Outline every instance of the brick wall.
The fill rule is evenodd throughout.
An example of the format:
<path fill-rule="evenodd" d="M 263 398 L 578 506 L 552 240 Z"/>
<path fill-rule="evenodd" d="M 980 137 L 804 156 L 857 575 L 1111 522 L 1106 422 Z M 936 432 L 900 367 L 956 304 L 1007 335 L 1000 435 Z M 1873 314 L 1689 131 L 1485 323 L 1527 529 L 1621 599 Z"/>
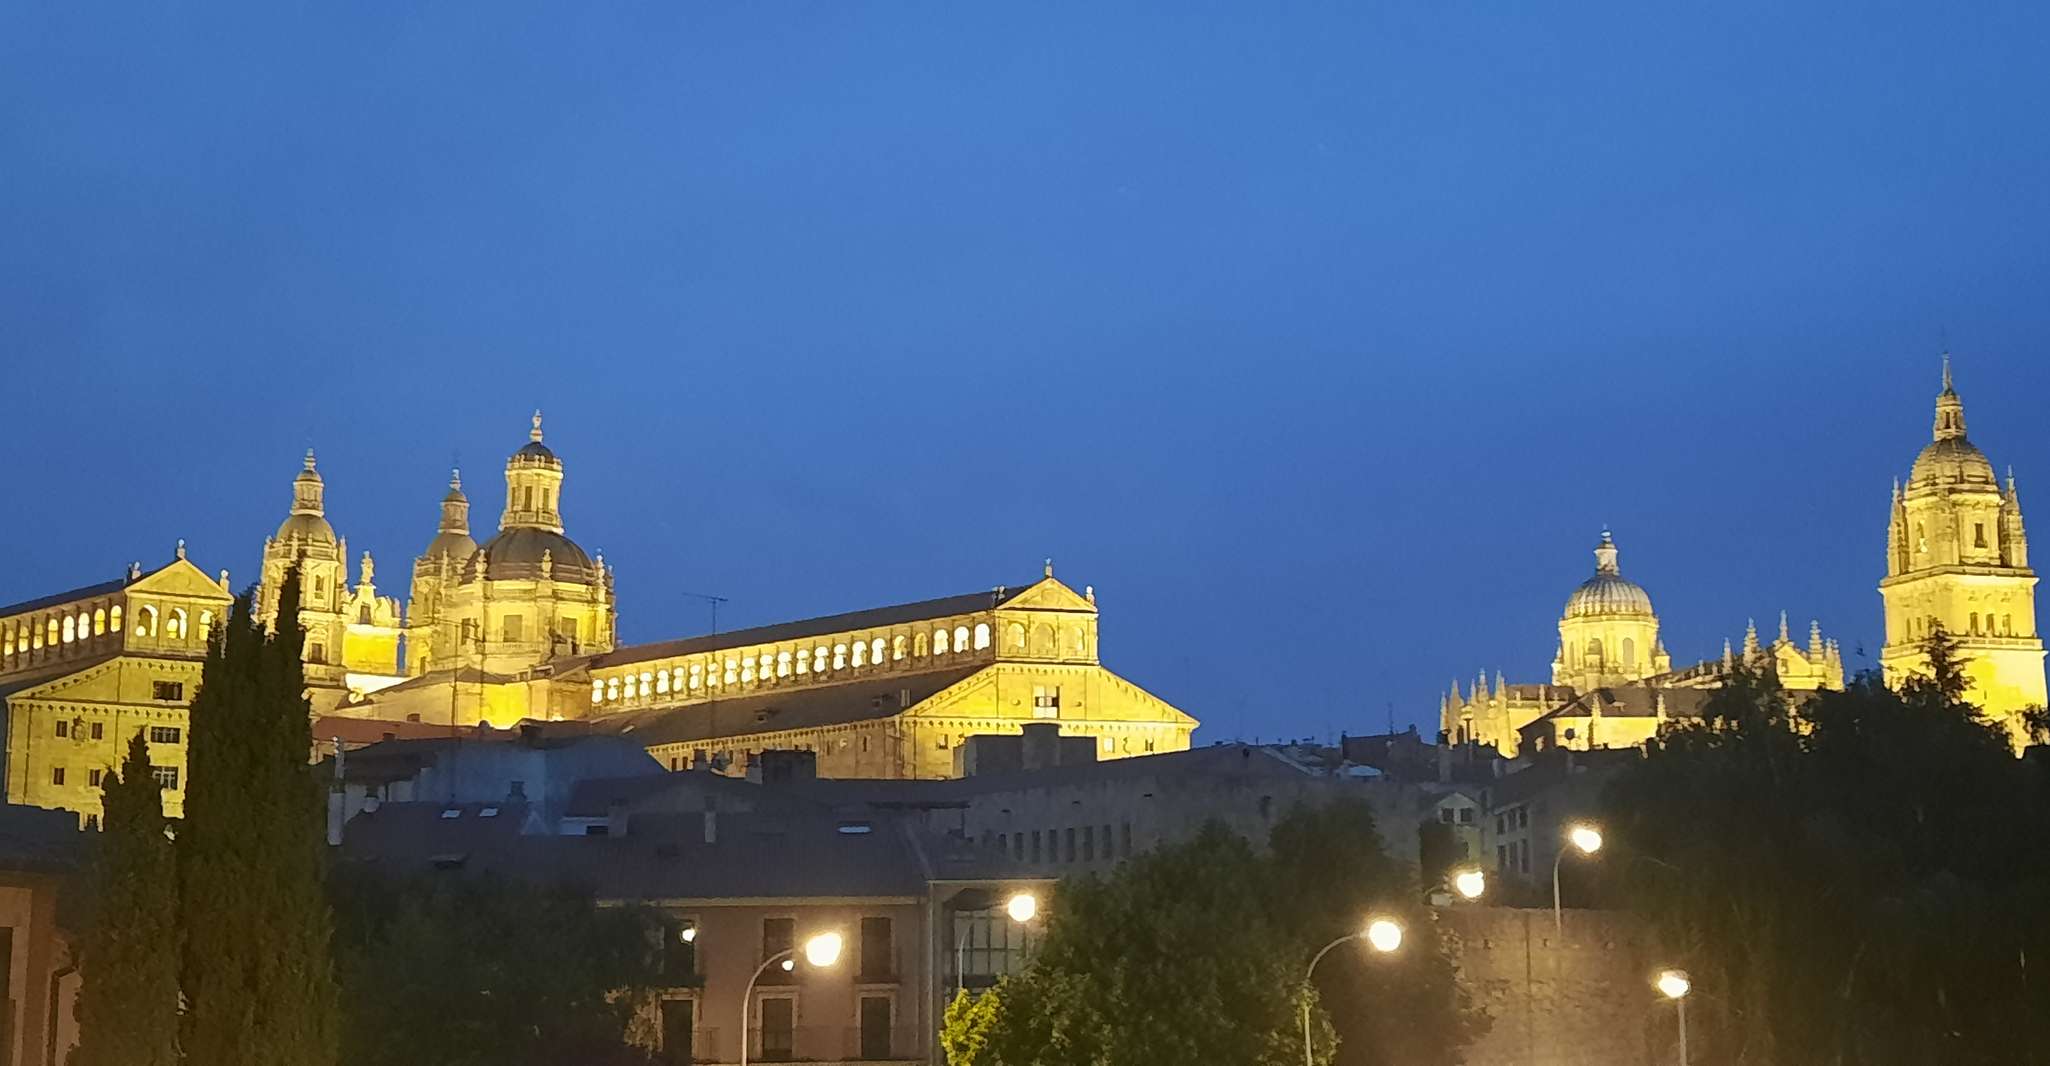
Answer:
<path fill-rule="evenodd" d="M 1666 1060 L 1654 1055 L 1655 1046 L 1670 1055 L 1673 1013 L 1650 986 L 1657 965 L 1648 938 L 1629 915 L 1607 911 L 1565 911 L 1563 936 L 1556 932 L 1551 910 L 1486 907 L 1450 907 L 1439 911 L 1441 932 L 1459 967 L 1461 982 L 1493 1021 L 1489 1032 L 1466 1051 L 1466 1066 L 1641 1066 Z"/>

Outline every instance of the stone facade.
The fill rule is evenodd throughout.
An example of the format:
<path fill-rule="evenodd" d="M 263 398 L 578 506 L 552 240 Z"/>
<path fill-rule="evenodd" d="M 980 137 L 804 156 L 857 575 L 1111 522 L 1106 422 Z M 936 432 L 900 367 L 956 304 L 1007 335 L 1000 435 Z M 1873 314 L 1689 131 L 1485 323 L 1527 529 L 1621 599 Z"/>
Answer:
<path fill-rule="evenodd" d="M 1438 910 L 1440 929 L 1457 966 L 1459 981 L 1491 1019 L 1489 1031 L 1464 1053 L 1467 1066 L 1638 1066 L 1666 1059 L 1677 1032 L 1671 1008 L 1657 998 L 1651 982 L 1662 961 L 1654 958 L 1648 937 L 1631 917 L 1617 912 L 1566 911 L 1563 936 L 1556 932 L 1549 909 L 1456 906 Z"/>

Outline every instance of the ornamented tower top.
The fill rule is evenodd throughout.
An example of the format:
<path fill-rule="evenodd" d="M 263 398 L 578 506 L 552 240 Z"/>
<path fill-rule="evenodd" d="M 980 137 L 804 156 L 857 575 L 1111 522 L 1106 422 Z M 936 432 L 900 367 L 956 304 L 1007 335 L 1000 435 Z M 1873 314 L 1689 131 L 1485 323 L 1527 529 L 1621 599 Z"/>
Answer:
<path fill-rule="evenodd" d="M 506 468 L 507 500 L 500 524 L 502 530 L 520 527 L 544 529 L 558 534 L 564 531 L 559 509 L 559 495 L 563 477 L 563 466 L 560 460 L 543 442 L 541 411 L 536 410 L 533 415 L 529 442 L 509 458 Z"/>
<path fill-rule="evenodd" d="M 1671 664 L 1658 635 L 1658 620 L 1647 591 L 1620 574 L 1618 547 L 1606 528 L 1594 550 L 1597 565 L 1595 574 L 1574 590 L 1566 603 L 1559 625 L 1560 645 L 1553 669 L 1553 684 L 1571 686 L 1580 691 L 1639 680 L 1667 671 Z"/>
<path fill-rule="evenodd" d="M 1962 643 L 1973 700 L 1990 715 L 2000 718 L 2024 707 L 2045 704 L 2044 650 L 2036 628 L 2033 589 L 2036 578 L 2028 566 L 2027 540 L 2012 472 L 2003 486 L 1986 456 L 1968 439 L 1962 401 L 1955 388 L 1949 358 L 1946 353 L 1930 443 L 1917 456 L 1904 487 L 1896 481 L 1890 509 L 1887 576 L 1881 583 L 1887 634 L 1880 662 L 1890 684 L 1927 669 L 1920 647 L 1937 624 Z"/>

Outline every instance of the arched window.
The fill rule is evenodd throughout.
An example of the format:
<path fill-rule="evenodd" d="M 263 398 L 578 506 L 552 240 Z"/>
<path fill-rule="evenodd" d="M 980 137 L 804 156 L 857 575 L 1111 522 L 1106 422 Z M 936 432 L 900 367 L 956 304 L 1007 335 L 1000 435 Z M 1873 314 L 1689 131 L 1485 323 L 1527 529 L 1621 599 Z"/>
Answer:
<path fill-rule="evenodd" d="M 880 637 L 870 640 L 870 660 L 873 665 L 881 665 L 884 661 L 884 641 Z"/>
<path fill-rule="evenodd" d="M 974 649 L 981 650 L 988 648 L 990 641 L 990 629 L 987 623 L 978 623 L 974 630 Z"/>
<path fill-rule="evenodd" d="M 174 639 L 182 640 L 189 636 L 188 619 L 186 611 L 182 608 L 171 608 L 167 621 L 168 636 Z"/>
<path fill-rule="evenodd" d="M 794 656 L 795 673 L 800 676 L 809 675 L 812 655 L 808 651 L 801 649 Z"/>
<path fill-rule="evenodd" d="M 738 662 L 734 659 L 728 658 L 724 660 L 723 683 L 729 686 L 738 682 Z"/>
<path fill-rule="evenodd" d="M 370 625 L 372 622 L 372 616 L 371 607 L 367 604 L 359 606 L 358 619 L 358 623 L 362 625 Z"/>
<path fill-rule="evenodd" d="M 62 642 L 66 644 L 72 643 L 76 636 L 75 620 L 67 615 L 62 621 Z"/>
<path fill-rule="evenodd" d="M 1080 658 L 1086 656 L 1087 652 L 1086 639 L 1084 629 L 1079 626 L 1070 626 L 1069 631 L 1069 652 L 1072 657 Z"/>
<path fill-rule="evenodd" d="M 90 631 L 90 614 L 82 609 L 76 617 L 76 628 L 77 638 L 81 641 L 88 639 Z"/>
<path fill-rule="evenodd" d="M 923 657 L 928 654 L 928 639 L 926 633 L 920 632 L 914 635 L 913 646 L 914 644 L 913 654 L 917 657 Z"/>
<path fill-rule="evenodd" d="M 812 668 L 814 673 L 823 673 L 827 671 L 829 649 L 824 645 L 815 646 L 813 654 L 813 664 Z"/>
<path fill-rule="evenodd" d="M 1927 551 L 1927 540 L 1924 526 L 1919 523 L 1916 526 L 1917 552 L 1922 553 Z"/>
<path fill-rule="evenodd" d="M 606 679 L 606 698 L 608 702 L 616 702 L 619 698 L 619 679 L 616 677 Z"/>
<path fill-rule="evenodd" d="M 158 621 L 156 608 L 152 605 L 145 604 L 137 611 L 137 625 L 134 632 L 139 636 L 152 637 L 157 636 Z"/>
<path fill-rule="evenodd" d="M 108 625 L 111 632 L 118 634 L 122 632 L 123 622 L 123 609 L 121 604 L 116 603 L 110 608 Z"/>
<path fill-rule="evenodd" d="M 793 668 L 792 661 L 792 654 L 786 650 L 777 653 L 776 664 L 776 673 L 778 677 L 786 677 L 791 676 Z"/>
<path fill-rule="evenodd" d="M 1620 646 L 1621 666 L 1627 670 L 1635 667 L 1635 644 L 1632 638 L 1625 637 L 1621 642 Z"/>
<path fill-rule="evenodd" d="M 852 653 L 852 665 L 859 668 L 867 664 L 867 646 L 865 642 L 858 641 L 853 644 Z"/>
<path fill-rule="evenodd" d="M 46 630 L 45 645 L 55 647 L 59 642 L 59 622 L 54 616 L 46 619 Z"/>
<path fill-rule="evenodd" d="M 667 669 L 656 673 L 655 680 L 655 692 L 658 694 L 668 694 L 670 679 Z"/>
<path fill-rule="evenodd" d="M 1603 648 L 1599 638 L 1590 638 L 1586 647 L 1586 661 L 1591 665 L 1600 666 L 1603 661 Z"/>
<path fill-rule="evenodd" d="M 943 655 L 948 653 L 948 632 L 944 629 L 936 629 L 932 636 L 932 650 L 934 655 Z"/>
<path fill-rule="evenodd" d="M 1979 615 L 1976 611 L 1969 614 L 1969 621 L 1970 633 L 1973 635 L 1980 635 Z"/>
<path fill-rule="evenodd" d="M 964 625 L 955 627 L 953 634 L 953 647 L 957 653 L 968 651 L 969 629 Z"/>
<path fill-rule="evenodd" d="M 741 660 L 740 680 L 743 684 L 752 683 L 755 679 L 755 659 L 750 656 Z"/>
<path fill-rule="evenodd" d="M 1007 637 L 1006 642 L 1011 649 L 1022 651 L 1026 646 L 1026 630 L 1022 623 L 1012 622 L 1006 628 Z"/>
<path fill-rule="evenodd" d="M 2010 636 L 2014 635 L 2011 618 L 2011 615 L 2004 614 L 2002 617 L 2002 627 L 2003 635 Z"/>
<path fill-rule="evenodd" d="M 892 639 L 892 661 L 902 661 L 906 656 L 906 638 L 901 633 Z"/>
<path fill-rule="evenodd" d="M 603 701 L 605 685 L 603 680 L 594 679 L 592 683 L 591 694 L 591 703 L 598 704 Z"/>
<path fill-rule="evenodd" d="M 105 608 L 97 608 L 93 613 L 93 632 L 95 636 L 103 635 L 107 629 L 107 617 Z"/>
<path fill-rule="evenodd" d="M 702 665 L 693 663 L 689 669 L 689 690 L 696 691 L 702 687 L 703 675 Z"/>
<path fill-rule="evenodd" d="M 832 668 L 837 671 L 846 668 L 848 649 L 845 643 L 835 645 L 833 649 Z"/>
<path fill-rule="evenodd" d="M 1047 623 L 1041 623 L 1034 627 L 1032 638 L 1033 642 L 1032 654 L 1046 656 L 1054 656 L 1057 652 L 1055 632 L 1052 626 Z"/>

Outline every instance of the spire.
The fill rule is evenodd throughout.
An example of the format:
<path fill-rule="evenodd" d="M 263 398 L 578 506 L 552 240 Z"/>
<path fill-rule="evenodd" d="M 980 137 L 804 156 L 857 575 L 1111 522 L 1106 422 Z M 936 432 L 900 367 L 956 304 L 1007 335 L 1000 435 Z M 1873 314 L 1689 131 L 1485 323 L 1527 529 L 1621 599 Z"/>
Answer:
<path fill-rule="evenodd" d="M 543 419 L 542 413 L 537 407 L 532 416 L 532 427 L 530 431 L 530 441 L 540 443 L 543 439 L 542 425 Z"/>
<path fill-rule="evenodd" d="M 469 503 L 461 488 L 460 471 L 458 467 L 452 470 L 448 491 L 442 502 L 439 532 L 446 533 L 469 534 L 468 517 Z"/>
<path fill-rule="evenodd" d="M 1747 619 L 1747 628 L 1744 640 L 1744 654 L 1747 660 L 1755 656 L 1759 649 L 1758 638 L 1754 619 Z"/>
<path fill-rule="evenodd" d="M 1961 400 L 1953 386 L 1949 357 L 1946 351 L 1943 364 L 1943 388 L 1937 399 L 1933 439 L 1939 441 L 1964 438 L 1967 434 Z"/>
<path fill-rule="evenodd" d="M 1722 656 L 1723 665 L 1726 671 L 1733 666 L 1733 650 L 1731 642 L 1728 638 L 1725 638 Z"/>
<path fill-rule="evenodd" d="M 1618 552 L 1610 532 L 1605 525 L 1600 540 L 1594 551 L 1597 561 L 1597 573 L 1616 575 L 1620 573 L 1618 562 Z"/>
<path fill-rule="evenodd" d="M 1809 652 L 1812 659 L 1820 660 L 1824 652 L 1824 643 L 1820 626 L 1819 620 L 1812 620 L 1809 637 Z"/>
<path fill-rule="evenodd" d="M 1790 643 L 1790 637 L 1787 613 L 1784 609 L 1780 612 L 1778 638 L 1778 643 Z"/>
<path fill-rule="evenodd" d="M 294 499 L 292 513 L 324 517 L 324 482 L 317 470 L 315 452 L 309 447 L 304 456 L 302 471 L 294 478 Z"/>
<path fill-rule="evenodd" d="M 1486 702 L 1489 698 L 1489 693 L 1486 674 L 1484 670 L 1478 672 L 1474 690 L 1474 697 L 1476 702 Z"/>

